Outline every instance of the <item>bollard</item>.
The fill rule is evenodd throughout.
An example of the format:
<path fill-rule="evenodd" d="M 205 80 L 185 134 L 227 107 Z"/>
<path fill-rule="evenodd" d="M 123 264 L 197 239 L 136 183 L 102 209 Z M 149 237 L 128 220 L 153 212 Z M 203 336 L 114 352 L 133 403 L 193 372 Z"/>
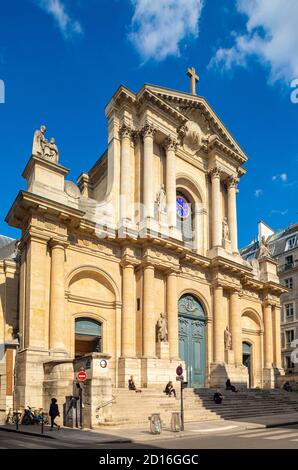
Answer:
<path fill-rule="evenodd" d="M 176 432 L 180 432 L 181 430 L 181 419 L 180 412 L 172 412 L 171 425 L 171 431 Z"/>
<path fill-rule="evenodd" d="M 44 434 L 44 413 L 42 410 L 41 417 L 41 434 Z"/>
<path fill-rule="evenodd" d="M 148 417 L 148 419 L 150 422 L 150 433 L 153 434 L 161 434 L 162 428 L 162 424 L 160 416 L 160 413 L 155 413 Z"/>

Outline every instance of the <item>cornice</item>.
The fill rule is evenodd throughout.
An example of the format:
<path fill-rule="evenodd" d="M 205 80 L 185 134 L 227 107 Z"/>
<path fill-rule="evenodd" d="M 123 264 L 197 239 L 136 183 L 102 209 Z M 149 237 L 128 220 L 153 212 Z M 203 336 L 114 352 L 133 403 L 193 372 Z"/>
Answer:
<path fill-rule="evenodd" d="M 180 125 L 184 125 L 188 122 L 188 118 L 178 110 L 174 107 L 169 104 L 168 102 L 151 91 L 145 85 L 137 95 L 137 104 L 140 106 L 148 101 L 158 107 L 177 120 Z"/>
<path fill-rule="evenodd" d="M 203 111 L 207 114 L 209 120 L 220 132 L 228 140 L 230 144 L 237 154 L 247 161 L 248 159 L 244 152 L 236 141 L 232 136 L 226 127 L 217 115 L 213 110 L 205 98 L 178 91 L 172 90 L 158 86 L 148 84 L 147 86 L 151 91 L 159 96 L 163 97 L 176 103 L 180 105 L 188 105 L 193 108 L 197 108 Z"/>
<path fill-rule="evenodd" d="M 5 219 L 8 224 L 17 228 L 24 228 L 24 221 L 34 212 L 43 214 L 47 213 L 54 215 L 62 220 L 71 220 L 73 222 L 77 223 L 82 219 L 85 214 L 84 212 L 70 207 L 60 203 L 26 191 L 20 191 Z"/>

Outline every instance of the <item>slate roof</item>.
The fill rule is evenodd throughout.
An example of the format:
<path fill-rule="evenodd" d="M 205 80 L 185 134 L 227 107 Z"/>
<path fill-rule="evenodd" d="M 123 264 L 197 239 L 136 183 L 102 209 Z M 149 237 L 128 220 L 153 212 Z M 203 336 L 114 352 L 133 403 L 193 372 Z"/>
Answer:
<path fill-rule="evenodd" d="M 270 249 L 273 257 L 277 257 L 286 252 L 286 244 L 288 239 L 296 235 L 297 235 L 296 244 L 292 249 L 298 248 L 298 224 L 293 224 L 275 233 L 268 238 L 269 249 Z M 242 257 L 247 260 L 249 258 L 254 258 L 257 256 L 259 248 L 259 241 L 254 241 L 249 245 L 241 250 L 240 251 Z M 288 252 L 292 250 L 287 250 Z"/>
<path fill-rule="evenodd" d="M 4 236 L 0 235 L 0 259 L 10 259 L 14 258 L 15 254 L 15 245 L 17 240 Z"/>

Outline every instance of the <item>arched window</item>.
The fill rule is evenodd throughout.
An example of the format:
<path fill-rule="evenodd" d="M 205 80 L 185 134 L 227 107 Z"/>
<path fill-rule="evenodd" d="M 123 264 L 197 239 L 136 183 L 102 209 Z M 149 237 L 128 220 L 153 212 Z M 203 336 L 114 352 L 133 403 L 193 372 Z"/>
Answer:
<path fill-rule="evenodd" d="M 178 230 L 182 233 L 182 238 L 184 242 L 190 244 L 194 241 L 194 237 L 193 210 L 191 201 L 181 192 L 179 190 L 176 195 L 176 202 L 177 222 L 177 226 Z"/>
<path fill-rule="evenodd" d="M 95 320 L 88 318 L 78 318 L 75 322 L 75 357 L 79 357 L 95 352 L 102 352 L 102 324 Z"/>

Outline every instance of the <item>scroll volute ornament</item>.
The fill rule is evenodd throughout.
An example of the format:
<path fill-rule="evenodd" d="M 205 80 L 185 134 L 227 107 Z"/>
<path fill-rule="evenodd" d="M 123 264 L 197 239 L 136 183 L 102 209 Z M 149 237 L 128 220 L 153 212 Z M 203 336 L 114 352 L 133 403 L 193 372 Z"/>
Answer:
<path fill-rule="evenodd" d="M 156 133 L 156 129 L 154 128 L 153 124 L 148 121 L 146 121 L 144 127 L 143 126 L 141 133 L 142 131 L 143 138 L 146 137 L 154 137 L 155 133 Z"/>

